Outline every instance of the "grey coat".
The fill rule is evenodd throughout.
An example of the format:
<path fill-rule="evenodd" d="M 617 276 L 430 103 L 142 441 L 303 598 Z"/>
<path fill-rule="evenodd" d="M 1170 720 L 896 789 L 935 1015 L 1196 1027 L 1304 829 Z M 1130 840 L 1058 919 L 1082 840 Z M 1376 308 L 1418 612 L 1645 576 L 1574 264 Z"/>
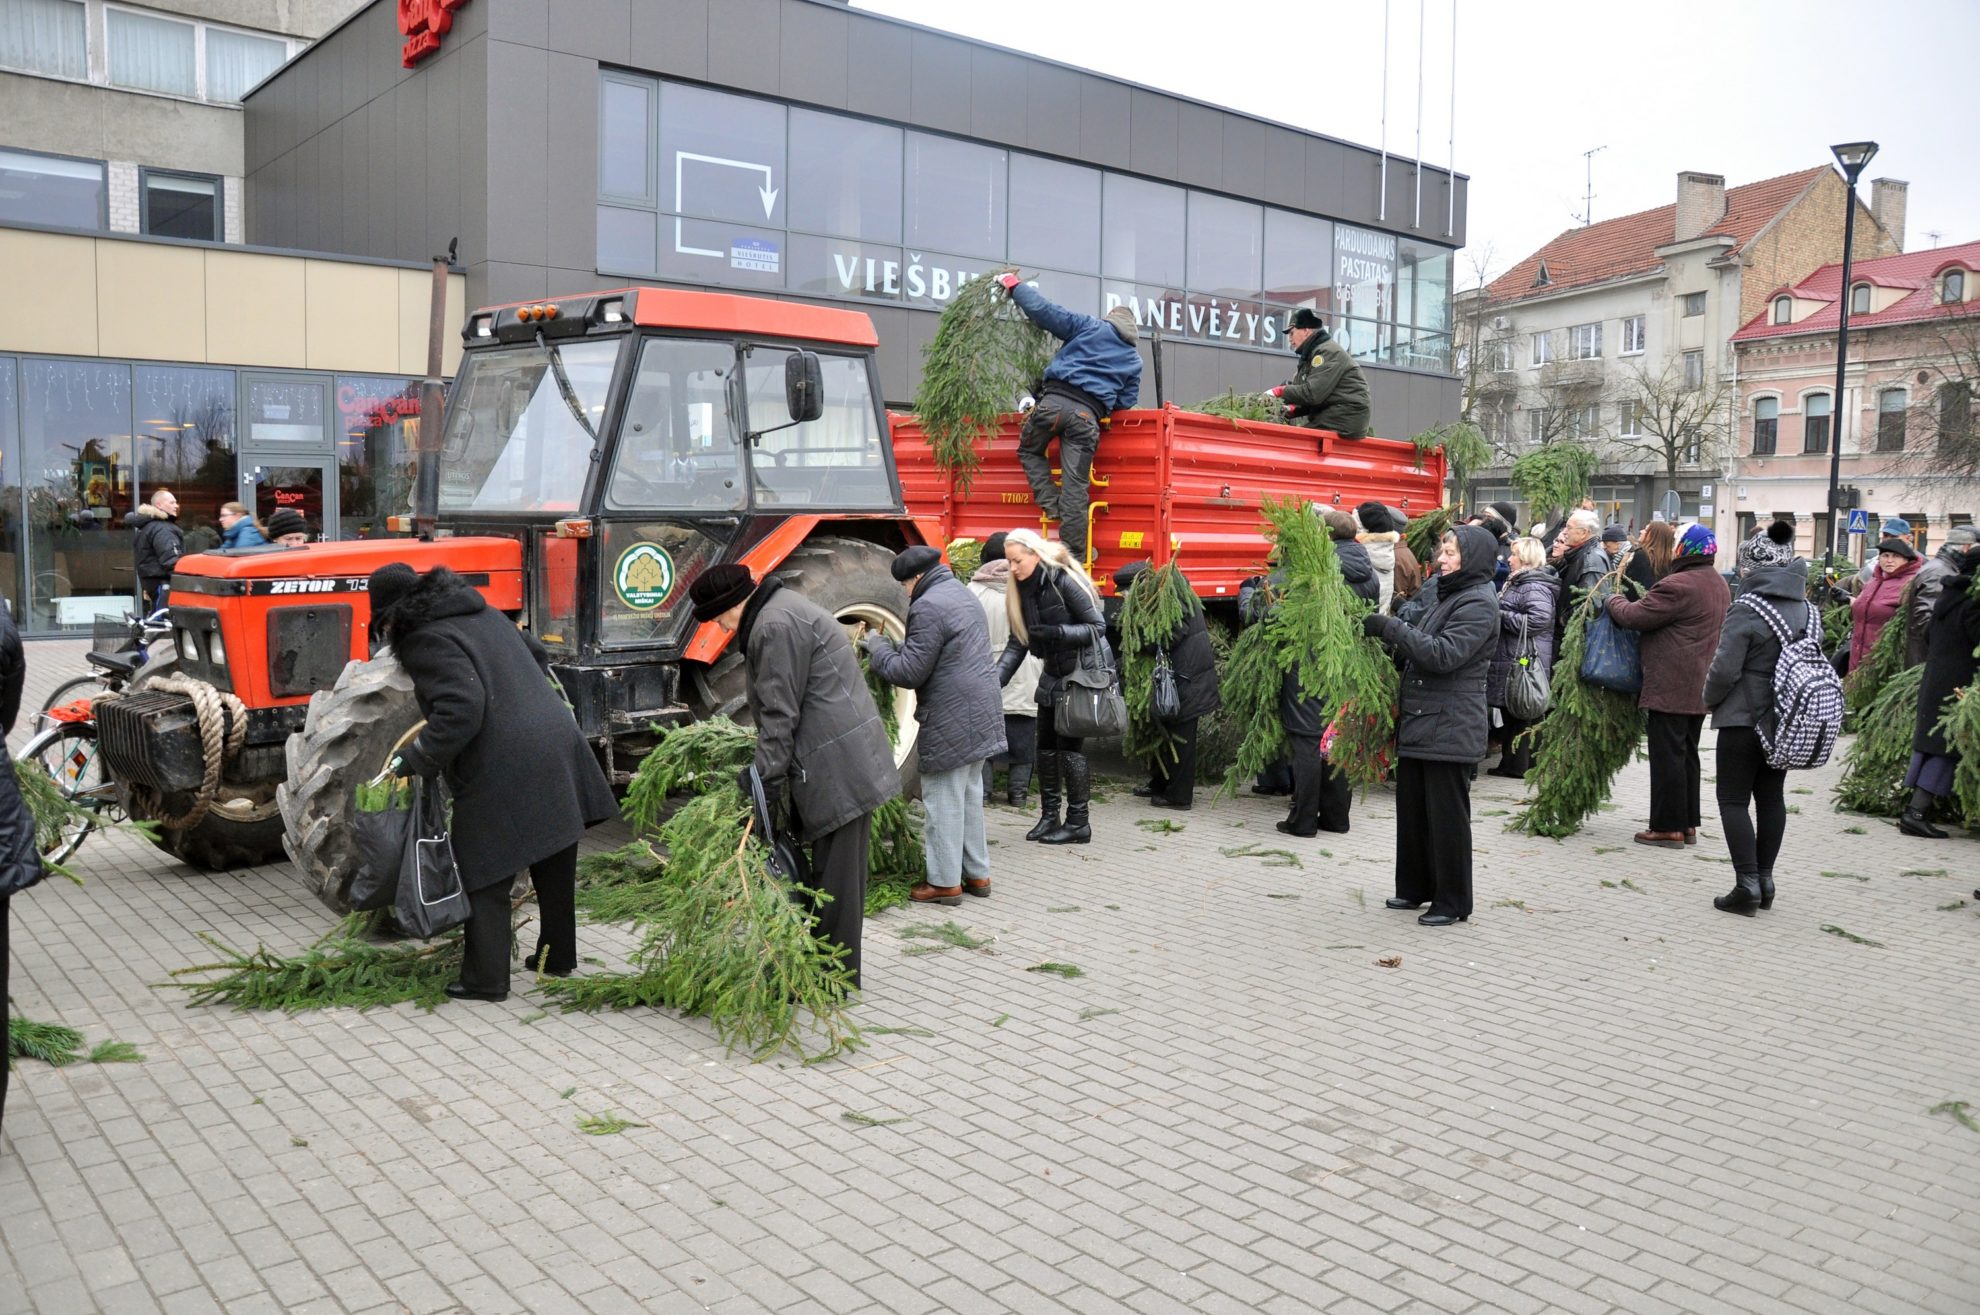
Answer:
<path fill-rule="evenodd" d="M 1488 674 L 1488 706 L 1503 707 L 1506 683 L 1517 661 L 1521 643 L 1522 622 L 1535 647 L 1537 663 L 1543 671 L 1551 672 L 1554 659 L 1554 617 L 1559 591 L 1558 579 L 1549 567 L 1530 568 L 1510 578 L 1498 599 L 1500 615 L 1500 635 Z"/>
<path fill-rule="evenodd" d="M 984 614 L 975 595 L 943 564 L 923 573 L 911 596 L 905 639 L 898 645 L 883 636 L 869 636 L 864 643 L 871 669 L 891 685 L 919 691 L 916 707 L 918 767 L 930 775 L 973 764 L 1003 752 L 1006 746 L 999 685 Z"/>
<path fill-rule="evenodd" d="M 1457 528 L 1462 569 L 1441 579 L 1437 600 L 1415 625 L 1377 614 L 1364 618 L 1364 630 L 1385 640 L 1405 659 L 1399 698 L 1398 753 L 1401 758 L 1473 764 L 1486 757 L 1490 718 L 1486 695 L 1487 674 L 1500 632 L 1500 608 L 1490 580 L 1496 564 L 1496 542 L 1488 532 L 1475 526 Z"/>
<path fill-rule="evenodd" d="M 1754 727 L 1773 710 L 1773 678 L 1782 647 L 1766 619 L 1744 602 L 1735 602 L 1727 611 L 1716 654 L 1704 680 L 1703 702 L 1711 711 L 1714 728 Z M 1742 577 L 1741 599 L 1757 594 L 1774 607 L 1792 636 L 1799 637 L 1808 626 L 1808 605 L 1806 601 L 1807 563 L 1798 559 L 1786 566 L 1758 568 Z"/>
<path fill-rule="evenodd" d="M 788 782 L 800 838 L 808 844 L 871 812 L 901 792 L 889 739 L 846 632 L 837 619 L 813 602 L 771 578 L 758 587 L 746 608 L 736 638 L 745 655 L 748 679 L 747 698 L 758 732 L 755 766 L 772 795 Z"/>

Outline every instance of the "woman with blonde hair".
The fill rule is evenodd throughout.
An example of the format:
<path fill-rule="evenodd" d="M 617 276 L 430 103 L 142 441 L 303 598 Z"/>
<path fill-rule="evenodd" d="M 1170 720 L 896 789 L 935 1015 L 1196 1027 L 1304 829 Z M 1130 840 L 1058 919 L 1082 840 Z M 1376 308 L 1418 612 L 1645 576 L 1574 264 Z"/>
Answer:
<path fill-rule="evenodd" d="M 1513 540 L 1508 559 L 1510 574 L 1499 596 L 1500 624 L 1497 648 L 1488 671 L 1488 705 L 1501 710 L 1501 759 L 1487 774 L 1522 780 L 1531 766 L 1532 740 L 1526 734 L 1536 722 L 1516 717 L 1506 706 L 1505 693 L 1508 682 L 1517 668 L 1523 641 L 1530 638 L 1540 670 L 1551 673 L 1554 657 L 1554 614 L 1559 592 L 1559 580 L 1546 562 L 1546 549 L 1540 539 L 1528 536 Z"/>
<path fill-rule="evenodd" d="M 1008 684 L 1029 654 L 1044 664 L 1037 685 L 1037 776 L 1041 798 L 1041 818 L 1025 837 L 1046 844 L 1084 844 L 1090 842 L 1090 768 L 1081 740 L 1057 734 L 1054 717 L 1057 694 L 1066 677 L 1078 669 L 1081 652 L 1104 637 L 1104 619 L 1097 590 L 1061 542 L 1047 540 L 1030 528 L 1008 530 L 1003 547 L 1013 577 L 1005 596 L 1010 635 L 999 661 L 999 684 Z M 1062 787 L 1066 814 L 1061 820 Z"/>

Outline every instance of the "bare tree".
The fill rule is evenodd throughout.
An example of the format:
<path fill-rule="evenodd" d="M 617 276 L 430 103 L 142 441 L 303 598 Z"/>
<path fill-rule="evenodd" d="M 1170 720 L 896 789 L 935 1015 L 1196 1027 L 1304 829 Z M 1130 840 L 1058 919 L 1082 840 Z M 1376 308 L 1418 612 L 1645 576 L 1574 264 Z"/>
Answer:
<path fill-rule="evenodd" d="M 1695 385 L 1684 380 L 1680 361 L 1673 357 L 1656 373 L 1641 365 L 1622 374 L 1614 393 L 1623 410 L 1634 409 L 1635 433 L 1617 433 L 1610 442 L 1615 451 L 1658 464 L 1666 478 L 1674 482 L 1682 466 L 1716 466 L 1724 456 L 1730 435 L 1729 402 L 1730 388 L 1725 376 Z M 1618 423 L 1618 432 L 1628 427 L 1626 423 Z"/>
<path fill-rule="evenodd" d="M 1945 305 L 1926 330 L 1918 352 L 1905 365 L 1905 382 L 1910 391 L 1903 451 L 1888 453 L 1891 469 L 1910 479 L 1935 481 L 1980 479 L 1980 420 L 1976 420 L 1975 403 L 1980 400 L 1980 316 L 1970 303 Z"/>

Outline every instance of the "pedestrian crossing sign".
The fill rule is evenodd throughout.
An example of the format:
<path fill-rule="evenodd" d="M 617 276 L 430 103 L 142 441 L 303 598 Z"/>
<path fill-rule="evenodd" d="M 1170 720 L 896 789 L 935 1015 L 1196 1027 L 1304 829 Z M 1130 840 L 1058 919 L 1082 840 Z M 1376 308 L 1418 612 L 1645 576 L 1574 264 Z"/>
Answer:
<path fill-rule="evenodd" d="M 1868 534 L 1870 517 L 1868 510 L 1861 508 L 1852 508 L 1849 513 L 1847 532 L 1852 535 Z"/>

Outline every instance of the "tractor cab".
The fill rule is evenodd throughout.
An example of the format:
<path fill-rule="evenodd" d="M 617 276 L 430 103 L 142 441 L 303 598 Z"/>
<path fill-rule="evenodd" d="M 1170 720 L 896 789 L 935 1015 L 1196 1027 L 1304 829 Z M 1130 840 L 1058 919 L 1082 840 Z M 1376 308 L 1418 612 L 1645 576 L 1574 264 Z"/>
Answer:
<path fill-rule="evenodd" d="M 697 712 L 696 690 L 682 690 L 680 658 L 713 659 L 721 639 L 696 635 L 687 601 L 690 582 L 709 565 L 771 548 L 765 568 L 780 565 L 784 554 L 768 541 L 800 542 L 819 522 L 872 519 L 874 540 L 897 547 L 902 504 L 874 358 L 877 336 L 865 314 L 734 296 L 652 289 L 630 289 L 481 310 L 465 324 L 465 354 L 449 396 L 437 467 L 437 537 L 504 537 L 519 544 L 527 587 L 525 624 L 550 651 L 586 733 L 600 737 L 685 719 Z"/>

